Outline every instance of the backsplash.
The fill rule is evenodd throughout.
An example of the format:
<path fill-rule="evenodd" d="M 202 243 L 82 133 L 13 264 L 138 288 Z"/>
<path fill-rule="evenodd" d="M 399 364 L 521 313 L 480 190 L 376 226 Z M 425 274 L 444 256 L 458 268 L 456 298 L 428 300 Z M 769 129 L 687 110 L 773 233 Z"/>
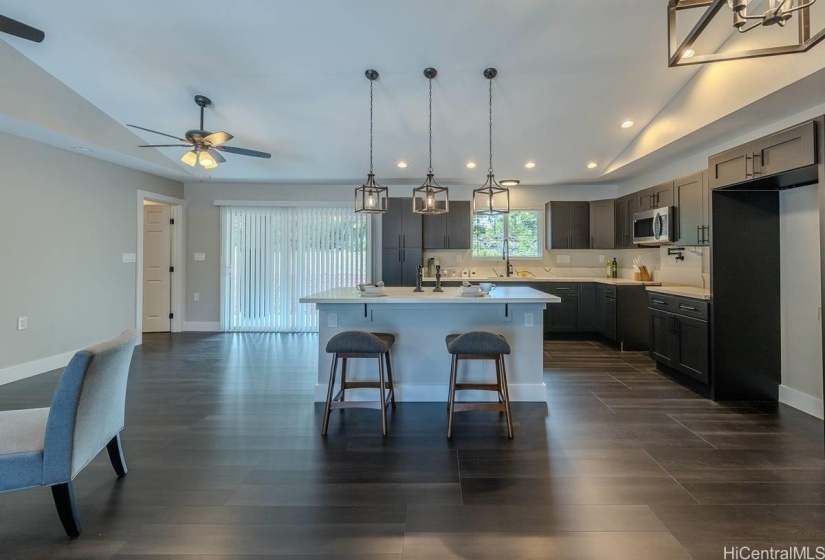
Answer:
<path fill-rule="evenodd" d="M 709 288 L 710 268 L 710 247 L 684 247 L 682 253 L 684 260 L 676 260 L 676 255 L 668 255 L 668 247 L 660 247 L 660 267 L 656 280 L 664 283 L 677 284 Z"/>

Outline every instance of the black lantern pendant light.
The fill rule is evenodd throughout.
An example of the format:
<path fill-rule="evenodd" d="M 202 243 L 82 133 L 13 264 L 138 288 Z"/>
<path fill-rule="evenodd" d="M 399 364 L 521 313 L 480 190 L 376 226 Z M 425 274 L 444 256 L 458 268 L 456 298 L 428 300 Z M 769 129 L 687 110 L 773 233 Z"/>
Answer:
<path fill-rule="evenodd" d="M 426 179 L 422 185 L 413 189 L 413 212 L 418 214 L 433 215 L 447 213 L 449 209 L 449 201 L 448 188 L 440 186 L 434 179 L 432 160 L 432 81 L 437 75 L 437 70 L 433 68 L 425 68 L 424 75 L 429 81 L 429 165 Z"/>
<path fill-rule="evenodd" d="M 489 80 L 489 163 L 487 180 L 482 187 L 473 191 L 473 210 L 474 214 L 488 215 L 507 214 L 510 208 L 509 199 L 509 189 L 502 186 L 496 181 L 493 171 L 492 158 L 492 81 L 497 75 L 497 70 L 493 68 L 486 68 L 483 73 L 484 77 Z"/>
<path fill-rule="evenodd" d="M 373 172 L 373 82 L 378 79 L 379 75 L 376 70 L 370 69 L 365 72 L 365 75 L 370 82 L 370 153 L 369 158 L 370 162 L 369 171 L 366 182 L 361 186 L 355 189 L 355 212 L 370 213 L 374 214 L 385 213 L 388 211 L 388 188 L 377 183 Z"/>

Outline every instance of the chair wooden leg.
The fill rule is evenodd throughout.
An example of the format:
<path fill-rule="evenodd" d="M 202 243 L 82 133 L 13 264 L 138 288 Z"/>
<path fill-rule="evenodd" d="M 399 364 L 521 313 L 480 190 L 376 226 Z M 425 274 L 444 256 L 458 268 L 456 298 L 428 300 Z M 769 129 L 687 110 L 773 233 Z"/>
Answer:
<path fill-rule="evenodd" d="M 500 356 L 494 360 L 495 362 L 496 374 L 498 390 L 498 402 L 503 404 L 504 400 L 504 395 L 502 387 L 501 368 L 501 358 Z"/>
<path fill-rule="evenodd" d="M 51 486 L 52 493 L 56 508 L 61 522 L 67 535 L 71 538 L 76 538 L 82 533 L 82 525 L 75 501 L 72 482 L 71 482 Z"/>
<path fill-rule="evenodd" d="M 341 387 L 340 391 L 341 401 L 345 401 L 346 380 L 347 372 L 348 358 L 342 358 L 341 375 Z"/>
<path fill-rule="evenodd" d="M 107 448 L 108 454 L 112 465 L 118 477 L 119 478 L 125 476 L 128 471 L 121 443 L 120 433 L 119 433 L 107 443 Z"/>
<path fill-rule="evenodd" d="M 457 379 L 458 356 L 454 354 L 452 356 L 450 376 L 450 387 L 448 401 L 448 422 L 447 437 L 449 440 L 452 436 L 453 419 L 455 396 L 455 387 Z"/>
<path fill-rule="evenodd" d="M 511 440 L 514 436 L 514 433 L 512 420 L 511 407 L 509 393 L 504 356 L 503 355 L 499 357 L 501 365 L 502 388 L 504 395 L 504 401 L 506 412 L 506 416 L 508 431 L 508 436 Z"/>
<path fill-rule="evenodd" d="M 396 406 L 394 388 L 394 383 L 392 373 L 392 369 L 390 352 L 385 353 L 386 360 L 386 364 L 388 381 L 390 393 L 391 401 L 391 405 L 394 410 Z"/>
<path fill-rule="evenodd" d="M 380 394 L 380 408 L 382 424 L 382 430 L 383 436 L 387 436 L 388 431 L 387 426 L 386 394 L 385 391 L 385 376 L 383 355 L 378 355 Z"/>
<path fill-rule="evenodd" d="M 326 436 L 327 434 L 333 394 L 338 358 L 338 354 L 336 352 L 333 356 L 327 395 L 322 431 L 322 436 Z"/>

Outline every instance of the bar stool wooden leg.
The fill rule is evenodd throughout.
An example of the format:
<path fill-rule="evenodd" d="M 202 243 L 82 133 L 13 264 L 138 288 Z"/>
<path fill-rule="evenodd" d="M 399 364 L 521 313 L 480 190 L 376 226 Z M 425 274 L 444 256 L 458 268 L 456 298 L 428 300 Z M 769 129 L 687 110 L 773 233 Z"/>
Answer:
<path fill-rule="evenodd" d="M 498 389 L 497 397 L 498 395 L 498 401 L 500 404 L 504 402 L 504 396 L 502 387 L 501 368 L 501 355 L 495 359 L 496 376 Z"/>
<path fill-rule="evenodd" d="M 501 363 L 501 370 L 502 386 L 504 394 L 504 402 L 506 411 L 506 415 L 508 431 L 508 438 L 513 439 L 514 435 L 512 419 L 508 383 L 507 385 L 506 367 L 504 357 L 500 355 L 499 359 Z"/>
<path fill-rule="evenodd" d="M 385 354 L 387 372 L 389 391 L 390 389 L 391 405 L 394 410 L 396 405 L 394 390 L 394 383 L 392 375 L 392 369 L 390 351 Z"/>
<path fill-rule="evenodd" d="M 346 384 L 347 372 L 348 360 L 345 356 L 343 359 L 342 357 L 341 372 L 340 397 L 340 401 L 345 401 L 345 396 Z M 346 409 L 342 409 L 342 411 Z"/>
<path fill-rule="evenodd" d="M 338 359 L 338 355 L 336 352 L 333 357 L 328 388 L 322 431 L 322 436 L 326 436 L 327 434 L 332 402 L 335 379 Z"/>
<path fill-rule="evenodd" d="M 378 355 L 380 394 L 380 406 L 382 425 L 382 430 L 383 436 L 387 436 L 388 429 L 387 424 L 386 398 L 385 387 L 385 377 L 383 355 Z"/>
<path fill-rule="evenodd" d="M 447 436 L 449 440 L 452 436 L 453 418 L 455 399 L 455 388 L 457 380 L 457 372 L 458 356 L 454 354 L 452 356 L 450 376 L 450 387 L 448 399 L 448 423 Z"/>

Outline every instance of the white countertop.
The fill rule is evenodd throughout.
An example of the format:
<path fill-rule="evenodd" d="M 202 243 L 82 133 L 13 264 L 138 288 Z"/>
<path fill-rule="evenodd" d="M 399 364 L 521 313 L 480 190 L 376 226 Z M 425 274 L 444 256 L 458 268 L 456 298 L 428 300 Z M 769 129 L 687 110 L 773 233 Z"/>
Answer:
<path fill-rule="evenodd" d="M 466 280 L 472 283 L 478 284 L 482 282 L 491 282 L 497 284 L 511 282 L 591 282 L 612 285 L 636 285 L 655 286 L 661 284 L 657 282 L 647 282 L 637 281 L 626 278 L 586 277 L 561 277 L 555 276 L 549 277 L 535 276 L 519 277 L 521 276 L 501 277 L 493 277 L 475 276 L 467 278 L 459 277 L 450 277 L 442 276 L 442 283 L 451 282 L 459 282 Z M 435 282 L 435 278 L 431 277 L 425 277 L 421 279 L 425 282 Z"/>
<path fill-rule="evenodd" d="M 457 287 L 444 287 L 444 292 L 436 293 L 430 288 L 424 288 L 424 292 L 414 292 L 412 287 L 391 287 L 385 288 L 385 297 L 363 297 L 354 287 L 333 289 L 300 298 L 299 303 L 334 304 L 435 304 L 460 303 L 464 304 L 547 303 L 557 303 L 561 301 L 559 297 L 527 287 L 497 287 L 491 294 L 480 297 L 463 297 L 459 295 Z"/>
<path fill-rule="evenodd" d="M 709 289 L 700 287 L 690 286 L 667 285 L 665 286 L 648 286 L 646 290 L 653 292 L 679 296 L 697 299 L 708 300 L 712 299 L 711 294 Z"/>

